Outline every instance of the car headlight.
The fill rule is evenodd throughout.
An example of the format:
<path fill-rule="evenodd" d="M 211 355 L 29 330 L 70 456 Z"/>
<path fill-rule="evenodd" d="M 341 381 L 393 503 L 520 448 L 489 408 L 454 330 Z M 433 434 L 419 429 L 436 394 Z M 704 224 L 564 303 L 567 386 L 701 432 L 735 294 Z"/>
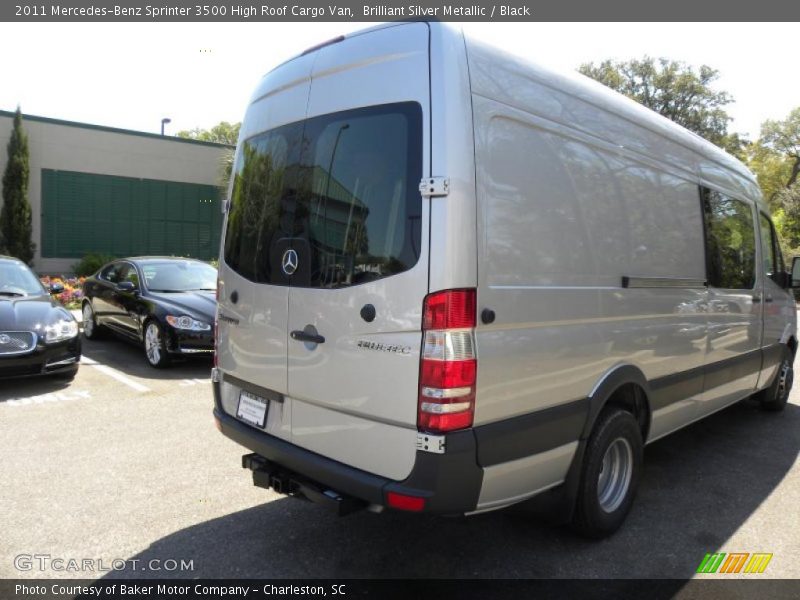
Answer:
<path fill-rule="evenodd" d="M 173 328 L 177 329 L 195 331 L 208 331 L 212 328 L 210 324 L 197 320 L 185 315 L 179 316 L 167 315 L 166 320 Z"/>
<path fill-rule="evenodd" d="M 70 339 L 77 336 L 79 331 L 78 323 L 74 320 L 70 319 L 62 319 L 52 324 L 45 327 L 45 343 L 54 343 Z"/>

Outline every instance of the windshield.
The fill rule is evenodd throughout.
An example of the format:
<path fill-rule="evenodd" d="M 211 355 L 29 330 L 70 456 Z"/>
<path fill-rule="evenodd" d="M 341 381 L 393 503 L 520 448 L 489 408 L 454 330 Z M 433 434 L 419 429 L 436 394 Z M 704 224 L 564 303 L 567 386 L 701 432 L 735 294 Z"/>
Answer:
<path fill-rule="evenodd" d="M 46 293 L 41 283 L 28 267 L 21 263 L 8 261 L 0 261 L 0 296 L 18 296 L 41 295 Z"/>
<path fill-rule="evenodd" d="M 320 116 L 280 127 L 245 141 L 238 156 L 225 237 L 224 256 L 229 267 L 253 282 L 302 287 L 333 288 L 357 285 L 406 271 L 417 263 L 420 251 L 422 202 L 418 187 L 421 176 L 421 107 L 409 102 L 363 108 Z"/>
<path fill-rule="evenodd" d="M 217 269 L 205 263 L 193 261 L 165 261 L 163 262 L 145 262 L 141 267 L 146 286 L 150 291 L 157 292 L 212 291 L 216 290 Z"/>

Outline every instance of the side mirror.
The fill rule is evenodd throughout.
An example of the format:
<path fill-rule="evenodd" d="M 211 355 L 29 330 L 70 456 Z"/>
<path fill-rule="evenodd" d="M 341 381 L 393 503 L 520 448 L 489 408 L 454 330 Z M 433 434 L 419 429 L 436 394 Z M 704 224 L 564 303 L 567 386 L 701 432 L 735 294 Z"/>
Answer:
<path fill-rule="evenodd" d="M 129 281 L 122 281 L 117 284 L 116 289 L 121 292 L 131 293 L 137 291 L 137 286 L 133 282 Z"/>
<path fill-rule="evenodd" d="M 800 288 L 800 256 L 793 257 L 792 265 L 790 283 L 789 287 L 794 288 Z"/>
<path fill-rule="evenodd" d="M 49 288 L 50 294 L 55 295 L 60 294 L 64 292 L 64 286 L 60 283 L 52 283 Z"/>

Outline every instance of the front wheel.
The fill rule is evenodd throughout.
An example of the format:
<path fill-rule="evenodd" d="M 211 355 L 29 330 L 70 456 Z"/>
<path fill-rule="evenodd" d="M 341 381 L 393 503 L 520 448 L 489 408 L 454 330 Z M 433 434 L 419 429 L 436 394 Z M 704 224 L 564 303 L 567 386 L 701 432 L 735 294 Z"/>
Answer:
<path fill-rule="evenodd" d="M 641 475 L 643 444 L 638 422 L 631 413 L 610 406 L 602 412 L 587 443 L 586 454 L 582 467 L 582 473 L 572 525 L 575 530 L 586 537 L 603 538 L 615 532 L 621 525 L 630 510 Z"/>
<path fill-rule="evenodd" d="M 782 411 L 785 407 L 788 401 L 793 382 L 793 361 L 794 357 L 791 351 L 787 346 L 783 348 L 781 362 L 777 373 L 773 382 L 769 387 L 756 394 L 755 397 L 760 403 L 763 410 L 775 412 Z"/>
<path fill-rule="evenodd" d="M 170 361 L 169 355 L 166 349 L 166 341 L 161 327 L 157 321 L 151 320 L 146 324 L 144 338 L 145 354 L 149 364 L 153 367 L 158 368 L 166 367 Z"/>
<path fill-rule="evenodd" d="M 86 300 L 82 307 L 83 332 L 86 339 L 92 340 L 96 340 L 101 337 L 102 332 L 99 325 L 97 323 L 96 317 L 90 302 Z"/>

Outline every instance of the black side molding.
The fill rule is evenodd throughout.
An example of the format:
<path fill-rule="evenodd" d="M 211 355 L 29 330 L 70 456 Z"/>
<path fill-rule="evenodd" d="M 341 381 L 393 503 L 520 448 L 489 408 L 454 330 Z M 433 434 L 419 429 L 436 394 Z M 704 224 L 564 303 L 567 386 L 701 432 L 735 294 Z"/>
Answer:
<path fill-rule="evenodd" d="M 486 467 L 534 455 L 578 440 L 586 422 L 589 409 L 588 399 L 581 399 L 571 402 L 474 428 L 478 449 L 478 462 L 482 467 Z"/>
<path fill-rule="evenodd" d="M 690 278 L 675 278 L 653 277 L 622 276 L 622 288 L 687 288 L 691 289 L 708 287 L 706 279 Z"/>

